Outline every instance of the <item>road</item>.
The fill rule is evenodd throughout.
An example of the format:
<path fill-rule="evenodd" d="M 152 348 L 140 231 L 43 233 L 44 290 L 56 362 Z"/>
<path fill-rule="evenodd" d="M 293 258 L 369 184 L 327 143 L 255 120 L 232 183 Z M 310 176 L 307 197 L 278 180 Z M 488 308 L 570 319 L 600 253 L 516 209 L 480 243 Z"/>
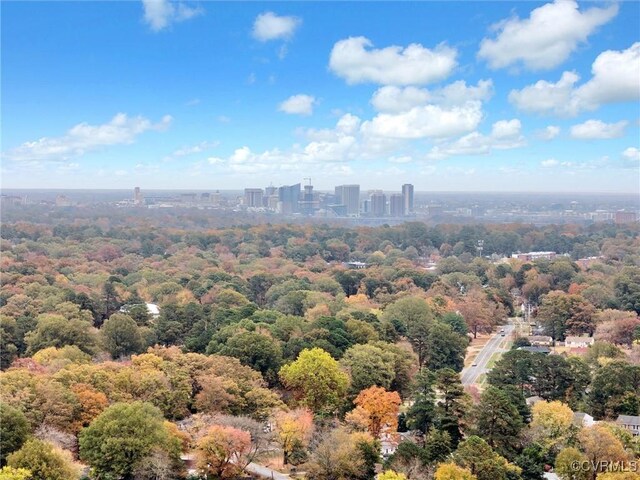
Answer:
<path fill-rule="evenodd" d="M 250 463 L 245 467 L 245 471 L 255 475 L 257 475 L 266 479 L 281 480 L 291 480 L 290 476 L 257 464 L 255 463 Z"/>
<path fill-rule="evenodd" d="M 487 372 L 487 365 L 492 356 L 507 342 L 509 336 L 513 331 L 515 327 L 512 325 L 503 325 L 505 336 L 503 337 L 500 333 L 496 333 L 485 345 L 476 357 L 474 361 L 475 367 L 470 366 L 461 372 L 461 381 L 463 385 L 468 386 L 476 383 L 479 376 Z"/>

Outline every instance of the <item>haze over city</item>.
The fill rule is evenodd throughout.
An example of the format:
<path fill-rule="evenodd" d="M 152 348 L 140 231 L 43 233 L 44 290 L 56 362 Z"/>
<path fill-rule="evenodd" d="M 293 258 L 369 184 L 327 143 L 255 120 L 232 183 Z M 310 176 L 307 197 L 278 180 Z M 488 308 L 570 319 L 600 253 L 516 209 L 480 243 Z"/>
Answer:
<path fill-rule="evenodd" d="M 412 183 L 417 191 L 602 192 L 639 193 L 640 46 L 638 2 L 539 2 L 285 3 L 149 2 L 4 2 L 2 6 L 2 188 L 183 189 L 237 189 L 296 184 L 311 176 L 316 190 L 331 190 L 338 184 L 361 184 L 363 189 L 397 190 L 401 184 Z"/>

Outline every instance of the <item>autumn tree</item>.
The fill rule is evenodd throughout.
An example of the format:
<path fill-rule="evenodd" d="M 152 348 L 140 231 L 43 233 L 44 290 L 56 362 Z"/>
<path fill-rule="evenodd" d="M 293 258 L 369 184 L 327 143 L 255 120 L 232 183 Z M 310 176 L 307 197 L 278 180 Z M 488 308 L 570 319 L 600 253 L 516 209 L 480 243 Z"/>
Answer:
<path fill-rule="evenodd" d="M 477 477 L 470 472 L 469 470 L 458 466 L 454 463 L 443 463 L 438 466 L 434 475 L 434 480 L 477 480 Z"/>
<path fill-rule="evenodd" d="M 549 449 L 555 449 L 557 445 L 562 445 L 570 433 L 571 427 L 573 423 L 573 411 L 565 404 L 559 401 L 546 402 L 541 400 L 532 406 L 532 419 L 530 427 L 535 439 Z"/>
<path fill-rule="evenodd" d="M 20 449 L 8 456 L 7 461 L 9 467 L 26 469 L 30 472 L 31 478 L 37 479 L 58 480 L 69 480 L 78 479 L 80 475 L 80 470 L 73 462 L 70 453 L 62 450 L 49 443 L 36 439 L 32 439 L 26 441 Z"/>
<path fill-rule="evenodd" d="M 479 332 L 490 332 L 494 326 L 501 320 L 494 306 L 492 306 L 485 293 L 481 289 L 473 288 L 457 301 L 458 310 L 466 322 L 469 332 L 473 333 L 475 339 Z"/>
<path fill-rule="evenodd" d="M 295 450 L 306 449 L 314 430 L 313 415 L 308 409 L 296 409 L 289 411 L 280 411 L 275 414 L 274 418 L 276 433 L 276 438 L 283 451 L 283 462 L 286 466 L 290 462 L 290 459 Z"/>
<path fill-rule="evenodd" d="M 295 361 L 282 367 L 279 374 L 281 380 L 285 387 L 292 390 L 299 403 L 308 407 L 316 414 L 333 413 L 343 400 L 349 384 L 349 378 L 340 368 L 338 362 L 325 351 L 319 348 L 303 350 Z"/>
<path fill-rule="evenodd" d="M 560 451 L 556 457 L 555 462 L 555 471 L 562 480 L 589 480 L 590 476 L 589 469 L 583 468 L 584 464 L 588 464 L 588 460 L 586 456 L 574 447 L 567 447 Z"/>
<path fill-rule="evenodd" d="M 545 329 L 546 333 L 555 340 L 563 340 L 567 334 L 574 335 L 593 335 L 595 328 L 595 308 L 589 302 L 579 295 L 575 295 L 567 294 L 561 291 L 553 291 L 543 297 L 536 317 L 541 323 Z"/>
<path fill-rule="evenodd" d="M 344 429 L 340 428 L 331 431 L 323 437 L 307 465 L 307 473 L 306 477 L 310 480 L 326 480 L 339 479 L 364 480 L 372 477 L 373 465 L 378 459 L 372 458 L 365 454 L 376 443 L 368 434 L 361 432 L 349 433 Z M 379 447 L 375 445 L 373 450 L 377 452 Z"/>
<path fill-rule="evenodd" d="M 206 435 L 199 440 L 196 447 L 197 457 L 197 465 L 199 470 L 204 473 L 207 478 L 210 474 L 215 478 L 233 478 L 240 472 L 240 468 L 234 463 L 250 450 L 251 442 L 251 437 L 248 432 L 227 426 L 213 425 L 209 429 Z"/>
<path fill-rule="evenodd" d="M 5 466 L 0 469 L 0 480 L 29 480 L 32 478 L 29 470 L 22 468 L 16 468 Z"/>
<path fill-rule="evenodd" d="M 397 392 L 390 392 L 381 387 L 373 386 L 360 392 L 354 401 L 356 408 L 353 412 L 353 414 L 365 419 L 367 429 L 374 438 L 378 438 L 386 426 L 393 432 L 397 430 L 398 414 L 401 399 Z"/>
<path fill-rule="evenodd" d="M 604 465 L 608 462 L 621 462 L 629 460 L 629 455 L 625 450 L 622 444 L 605 425 L 598 424 L 589 427 L 583 428 L 578 437 L 581 447 L 592 466 Z M 590 479 L 594 480 L 599 472 L 597 468 L 591 470 Z"/>

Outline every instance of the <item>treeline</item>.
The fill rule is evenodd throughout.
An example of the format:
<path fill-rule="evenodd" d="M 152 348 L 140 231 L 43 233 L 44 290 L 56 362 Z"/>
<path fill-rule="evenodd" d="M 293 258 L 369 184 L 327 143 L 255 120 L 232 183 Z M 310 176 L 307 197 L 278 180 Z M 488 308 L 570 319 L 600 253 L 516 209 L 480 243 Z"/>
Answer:
<path fill-rule="evenodd" d="M 373 479 L 375 464 L 384 461 L 388 479 L 537 479 L 551 466 L 571 479 L 570 462 L 599 455 L 592 446 L 605 441 L 613 458 L 628 460 L 638 456 L 638 444 L 623 430 L 605 422 L 640 413 L 640 318 L 640 239 L 635 229 L 513 226 L 431 228 L 417 222 L 391 227 L 349 229 L 323 225 L 260 225 L 223 229 L 187 228 L 172 217 L 161 227 L 144 225 L 134 218 L 128 230 L 105 218 L 76 222 L 15 222 L 2 225 L 2 286 L 0 290 L 0 445 L 1 479 L 79 478 L 82 465 L 90 479 L 180 479 L 187 476 L 181 454 L 194 459 L 196 478 L 234 477 L 247 464 L 277 451 L 284 469 L 297 464 L 313 479 Z M 515 349 L 496 362 L 483 392 L 463 387 L 459 376 L 470 340 L 521 314 L 521 304 L 531 305 L 536 323 L 558 343 L 570 335 L 594 336 L 597 341 L 584 355 L 544 355 Z M 515 250 L 554 250 L 572 255 L 529 263 L 490 257 L 491 253 L 506 254 Z M 586 412 L 604 423 L 596 428 L 573 425 L 573 411 Z M 348 269 L 345 261 L 364 261 L 368 268 Z M 524 399 L 535 396 L 543 400 L 530 409 Z M 399 445 L 393 455 L 380 456 L 389 445 Z M 581 266 L 571 258 L 598 257 Z M 479 238 L 485 240 L 482 258 L 476 249 Z M 159 315 L 148 309 L 146 303 L 159 305 Z M 528 344 L 519 338 L 514 347 Z"/>

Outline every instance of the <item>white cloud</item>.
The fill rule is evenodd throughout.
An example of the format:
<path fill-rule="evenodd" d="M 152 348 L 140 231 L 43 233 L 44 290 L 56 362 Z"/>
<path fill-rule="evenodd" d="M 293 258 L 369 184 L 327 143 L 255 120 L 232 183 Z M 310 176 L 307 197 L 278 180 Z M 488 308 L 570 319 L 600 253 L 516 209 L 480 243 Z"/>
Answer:
<path fill-rule="evenodd" d="M 572 126 L 570 130 L 571 136 L 572 138 L 581 140 L 598 139 L 609 139 L 622 137 L 624 135 L 624 131 L 628 123 L 627 121 L 622 121 L 608 124 L 599 120 L 590 119 L 583 123 Z"/>
<path fill-rule="evenodd" d="M 532 70 L 542 70 L 554 68 L 564 62 L 579 45 L 586 42 L 589 36 L 600 26 L 605 24 L 615 17 L 618 11 L 618 6 L 613 4 L 605 8 L 592 7 L 581 12 L 575 0 L 556 0 L 555 2 L 546 4 L 531 11 L 529 18 L 523 19 L 516 17 L 504 20 L 493 26 L 497 33 L 494 39 L 484 38 L 481 43 L 478 56 L 488 62 L 491 68 L 501 68 L 520 63 Z"/>
<path fill-rule="evenodd" d="M 401 156 L 393 156 L 389 158 L 389 162 L 394 163 L 402 164 L 405 163 L 409 163 L 413 161 L 412 157 L 407 155 L 403 155 Z"/>
<path fill-rule="evenodd" d="M 220 142 L 216 141 L 204 141 L 194 145 L 186 146 L 180 148 L 176 150 L 170 155 L 164 158 L 165 162 L 171 160 L 175 158 L 179 158 L 196 154 L 201 153 L 205 151 L 218 146 Z"/>
<path fill-rule="evenodd" d="M 592 66 L 592 78 L 577 90 L 576 97 L 585 104 L 585 108 L 596 109 L 600 104 L 640 100 L 640 42 L 636 42 L 625 51 L 616 51 L 610 50 L 603 52 L 597 57 Z"/>
<path fill-rule="evenodd" d="M 279 105 L 278 110 L 288 114 L 309 115 L 313 114 L 313 109 L 316 99 L 312 96 L 304 94 L 298 94 L 290 97 L 284 101 Z"/>
<path fill-rule="evenodd" d="M 378 112 L 395 113 L 406 111 L 416 106 L 424 105 L 429 103 L 448 106 L 459 105 L 471 100 L 486 101 L 493 95 L 493 84 L 491 80 L 480 80 L 476 86 L 467 86 L 465 81 L 456 81 L 442 88 L 431 91 L 427 89 L 419 88 L 412 86 L 403 87 L 391 86 L 384 86 L 378 89 L 372 96 L 371 103 Z"/>
<path fill-rule="evenodd" d="M 541 165 L 544 168 L 551 168 L 559 165 L 560 162 L 557 160 L 553 158 L 550 159 L 542 160 Z"/>
<path fill-rule="evenodd" d="M 525 140 L 521 133 L 521 122 L 517 119 L 503 120 L 496 122 L 492 125 L 492 130 L 490 135 L 485 135 L 475 131 L 463 136 L 455 141 L 444 143 L 434 146 L 426 156 L 427 160 L 441 160 L 450 156 L 471 155 L 481 155 L 488 154 L 494 149 L 503 150 L 517 148 L 521 147 L 525 145 Z"/>
<path fill-rule="evenodd" d="M 622 155 L 625 160 L 632 163 L 635 162 L 640 162 L 640 149 L 639 149 L 635 147 L 629 147 L 622 152 Z"/>
<path fill-rule="evenodd" d="M 123 113 L 118 113 L 108 123 L 100 125 L 90 125 L 84 122 L 73 127 L 62 137 L 44 137 L 32 142 L 27 142 L 5 153 L 3 157 L 16 161 L 64 161 L 108 146 L 133 143 L 136 137 L 149 130 L 164 131 L 170 124 L 173 118 L 169 115 L 164 116 L 160 122 L 154 124 L 149 120 L 141 116 L 130 117 Z"/>
<path fill-rule="evenodd" d="M 536 132 L 536 136 L 540 139 L 548 141 L 554 139 L 559 135 L 560 131 L 560 127 L 551 125 L 549 125 L 543 129 Z"/>
<path fill-rule="evenodd" d="M 466 133 L 475 130 L 482 119 L 482 110 L 480 101 L 470 101 L 462 105 L 449 108 L 432 105 L 417 106 L 405 112 L 394 114 L 380 113 L 371 120 L 364 123 L 362 128 L 368 133 L 375 136 L 402 139 L 435 138 L 446 138 Z"/>
<path fill-rule="evenodd" d="M 279 16 L 272 12 L 266 12 L 257 16 L 254 23 L 252 33 L 253 37 L 262 42 L 279 39 L 289 39 L 294 33 L 296 29 L 302 22 L 299 18 L 292 16 Z"/>
<path fill-rule="evenodd" d="M 529 113 L 553 113 L 557 115 L 564 116 L 575 115 L 578 110 L 574 101 L 572 98 L 574 93 L 574 85 L 579 80 L 579 76 L 574 72 L 564 72 L 561 78 L 557 83 L 553 83 L 541 80 L 532 85 L 527 86 L 520 90 L 512 90 L 509 94 L 509 101 L 520 110 Z"/>
<path fill-rule="evenodd" d="M 564 72 L 560 80 L 555 83 L 541 80 L 520 90 L 512 90 L 509 95 L 509 101 L 520 110 L 530 113 L 547 114 L 553 114 L 565 117 L 574 116 L 581 112 L 595 110 L 602 104 L 640 100 L 640 41 L 623 51 L 606 51 L 599 54 L 592 65 L 592 78 L 582 85 L 577 87 L 579 76 L 574 72 Z"/>
<path fill-rule="evenodd" d="M 191 7 L 182 2 L 172 2 L 168 0 L 142 0 L 144 12 L 144 20 L 150 27 L 154 31 L 160 31 L 168 27 L 172 24 L 190 19 L 204 13 L 204 10 L 200 7 Z"/>
<path fill-rule="evenodd" d="M 420 85 L 440 81 L 448 77 L 456 66 L 457 51 L 453 48 L 441 44 L 432 49 L 426 48 L 419 44 L 411 44 L 404 48 L 399 46 L 392 46 L 380 49 L 374 49 L 371 41 L 364 37 L 351 37 L 340 41 L 335 44 L 331 52 L 329 66 L 334 73 L 351 84 L 366 83 L 370 82 L 386 85 Z"/>

